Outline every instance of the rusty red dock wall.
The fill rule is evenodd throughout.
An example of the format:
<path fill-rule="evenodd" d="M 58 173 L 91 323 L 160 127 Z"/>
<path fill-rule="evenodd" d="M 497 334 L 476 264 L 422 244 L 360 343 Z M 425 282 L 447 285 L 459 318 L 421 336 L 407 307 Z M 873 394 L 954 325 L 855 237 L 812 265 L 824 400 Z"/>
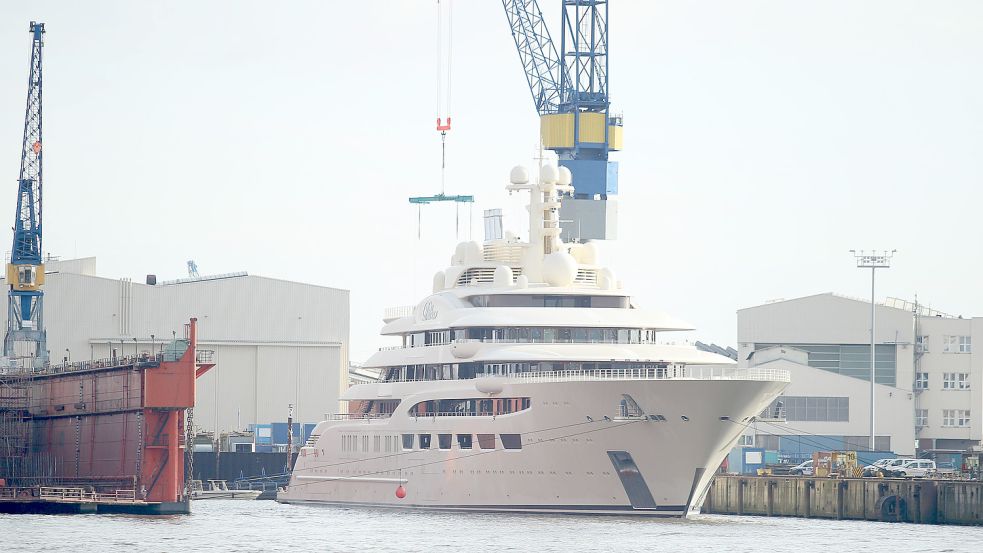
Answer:
<path fill-rule="evenodd" d="M 47 474 L 34 476 L 38 485 L 53 481 L 89 486 L 98 491 L 111 492 L 120 489 L 133 489 L 144 501 L 164 503 L 182 501 L 185 495 L 185 415 L 195 402 L 195 375 L 211 366 L 198 364 L 196 358 L 196 319 L 188 324 L 187 349 L 177 359 L 174 354 L 78 363 L 21 376 L 19 384 L 27 390 L 28 401 L 23 424 L 30 426 L 30 450 L 50 461 Z M 31 475 L 19 474 L 19 485 L 31 484 Z"/>

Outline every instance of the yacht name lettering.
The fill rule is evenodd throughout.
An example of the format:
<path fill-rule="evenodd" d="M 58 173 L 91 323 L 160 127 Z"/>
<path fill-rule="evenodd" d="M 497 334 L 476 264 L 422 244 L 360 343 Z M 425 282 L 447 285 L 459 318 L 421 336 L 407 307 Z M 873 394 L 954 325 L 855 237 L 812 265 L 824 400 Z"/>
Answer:
<path fill-rule="evenodd" d="M 438 310 L 433 304 L 433 303 L 428 301 L 424 305 L 422 311 L 422 320 L 432 320 L 437 318 L 438 314 Z"/>

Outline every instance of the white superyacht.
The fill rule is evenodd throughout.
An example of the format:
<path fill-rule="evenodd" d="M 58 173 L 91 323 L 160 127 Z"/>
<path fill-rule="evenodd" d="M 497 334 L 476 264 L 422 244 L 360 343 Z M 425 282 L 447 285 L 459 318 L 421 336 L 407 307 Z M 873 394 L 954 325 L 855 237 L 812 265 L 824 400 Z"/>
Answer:
<path fill-rule="evenodd" d="M 319 423 L 298 457 L 288 487 L 277 495 L 280 502 L 482 511 L 615 514 L 681 517 L 698 508 L 713 474 L 745 428 L 788 384 L 787 371 L 737 368 L 731 359 L 684 345 L 661 345 L 655 340 L 661 332 L 690 330 L 689 325 L 661 313 L 637 308 L 610 268 L 598 265 L 595 243 L 562 243 L 558 217 L 561 195 L 572 190 L 569 170 L 546 165 L 534 183 L 520 166 L 512 171 L 510 191 L 527 190 L 530 194 L 528 243 L 506 234 L 504 238 L 458 244 L 449 268 L 434 275 L 433 293 L 409 311 L 387 315 L 382 335 L 402 337 L 402 346 L 377 351 L 364 365 L 381 371 L 380 381 L 351 387 L 341 398 L 348 401 L 350 412 Z"/>

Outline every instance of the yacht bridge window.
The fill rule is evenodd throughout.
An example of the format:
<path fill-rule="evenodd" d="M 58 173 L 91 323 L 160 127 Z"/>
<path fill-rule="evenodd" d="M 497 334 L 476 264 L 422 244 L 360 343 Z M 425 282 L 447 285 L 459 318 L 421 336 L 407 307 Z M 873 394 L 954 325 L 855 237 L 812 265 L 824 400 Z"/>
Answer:
<path fill-rule="evenodd" d="M 608 343 L 631 344 L 655 344 L 657 336 L 656 329 L 632 328 L 541 327 L 472 327 L 470 328 L 432 331 L 403 335 L 403 346 L 408 348 L 445 345 L 462 340 L 492 342 L 539 343 Z"/>
<path fill-rule="evenodd" d="M 500 294 L 496 295 L 478 295 L 467 298 L 474 307 L 566 307 L 589 308 L 612 308 L 623 309 L 630 308 L 630 300 L 628 296 L 584 295 L 508 294 Z"/>
<path fill-rule="evenodd" d="M 610 343 L 633 344 L 654 344 L 656 340 L 656 333 L 654 329 L 630 328 L 595 328 L 573 327 L 510 327 L 504 328 L 475 327 L 467 329 L 467 339 L 485 341 L 502 341 L 524 343 Z"/>

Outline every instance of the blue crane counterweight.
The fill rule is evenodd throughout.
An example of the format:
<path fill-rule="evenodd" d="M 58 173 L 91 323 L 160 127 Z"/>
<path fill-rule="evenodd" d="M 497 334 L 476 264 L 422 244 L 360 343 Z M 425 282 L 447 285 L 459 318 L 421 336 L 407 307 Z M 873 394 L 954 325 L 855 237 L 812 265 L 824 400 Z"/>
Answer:
<path fill-rule="evenodd" d="M 34 366 L 42 366 L 48 361 L 48 355 L 43 317 L 43 299 L 44 267 L 42 261 L 42 54 L 44 23 L 31 22 L 32 47 L 17 200 L 10 262 L 7 266 L 6 277 L 9 288 L 8 303 L 8 327 L 4 342 L 4 357 L 11 358 L 18 356 L 14 346 L 18 342 L 33 343 Z"/>
<path fill-rule="evenodd" d="M 574 195 L 560 208 L 564 240 L 591 238 L 614 238 L 616 234 L 614 208 L 608 197 L 618 194 L 618 164 L 608 159 L 609 151 L 621 150 L 623 118 L 611 115 L 608 88 L 608 2 L 604 0 L 562 0 L 562 19 L 559 51 L 555 47 L 536 0 L 502 0 L 513 37 L 540 121 L 542 147 L 556 152 L 560 165 L 569 168 L 573 177 Z"/>

